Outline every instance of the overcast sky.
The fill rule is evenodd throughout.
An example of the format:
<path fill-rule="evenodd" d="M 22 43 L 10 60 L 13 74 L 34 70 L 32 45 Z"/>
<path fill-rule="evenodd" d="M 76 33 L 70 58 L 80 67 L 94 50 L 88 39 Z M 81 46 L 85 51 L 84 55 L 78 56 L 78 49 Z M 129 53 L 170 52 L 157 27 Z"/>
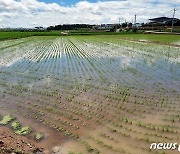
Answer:
<path fill-rule="evenodd" d="M 172 17 L 173 12 L 172 10 L 175 6 L 177 9 L 175 18 L 180 18 L 180 0 L 117 0 L 103 0 L 99 1 L 95 0 L 82 1 L 76 0 L 0 0 L 0 28 L 5 27 L 29 27 L 42 26 L 46 27 L 51 25 L 64 24 L 72 24 L 76 23 L 85 24 L 90 24 L 113 23 L 119 23 L 119 17 L 121 22 L 127 21 L 131 23 L 134 18 L 134 15 L 137 14 L 137 22 L 147 22 L 149 18 L 151 18 L 163 16 Z"/>

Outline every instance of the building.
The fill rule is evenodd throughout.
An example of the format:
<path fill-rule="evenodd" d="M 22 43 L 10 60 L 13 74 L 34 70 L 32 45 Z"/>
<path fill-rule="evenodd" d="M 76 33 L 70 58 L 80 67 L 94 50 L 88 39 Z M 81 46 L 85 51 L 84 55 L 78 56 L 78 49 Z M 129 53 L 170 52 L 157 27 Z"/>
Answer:
<path fill-rule="evenodd" d="M 37 30 L 41 30 L 40 31 L 46 30 L 47 29 L 41 26 L 38 27 L 38 26 L 33 29 Z"/>
<path fill-rule="evenodd" d="M 137 24 L 133 24 L 132 27 L 138 27 L 136 28 L 141 27 L 142 27 L 142 23 L 135 23 Z"/>
<path fill-rule="evenodd" d="M 157 17 L 159 18 L 155 18 L 149 19 L 150 23 L 161 23 L 166 24 L 170 22 L 172 22 L 172 19 L 175 24 L 177 22 L 180 20 L 176 18 L 174 18 L 174 21 L 173 18 L 163 17 Z"/>
<path fill-rule="evenodd" d="M 112 29 L 117 25 L 115 24 L 103 24 L 95 26 L 95 29 L 100 30 L 104 30 L 108 31 Z"/>

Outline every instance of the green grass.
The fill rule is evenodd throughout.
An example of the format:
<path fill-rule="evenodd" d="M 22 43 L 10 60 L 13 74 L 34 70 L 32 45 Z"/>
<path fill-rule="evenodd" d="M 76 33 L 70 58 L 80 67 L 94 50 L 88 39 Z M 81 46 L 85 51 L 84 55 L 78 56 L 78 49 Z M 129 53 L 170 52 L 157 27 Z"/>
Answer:
<path fill-rule="evenodd" d="M 64 35 L 60 32 L 62 31 L 51 31 L 35 32 L 20 32 L 16 31 L 6 32 L 1 31 L 0 34 L 0 41 L 2 40 L 17 39 L 26 37 L 37 36 L 61 36 Z M 68 31 L 68 35 L 118 35 L 124 33 L 128 33 L 128 34 L 132 32 L 124 32 L 120 33 L 110 32 L 94 32 L 82 31 L 76 30 L 78 31 Z"/>
<path fill-rule="evenodd" d="M 145 40 L 150 42 L 165 43 L 170 43 L 179 42 L 180 40 L 180 35 L 163 34 L 162 34 L 121 34 L 123 35 L 113 36 L 113 38 L 125 39 L 130 40 L 137 40 L 135 41 Z"/>
<path fill-rule="evenodd" d="M 75 31 L 71 31 L 70 30 L 69 35 L 115 35 L 128 34 L 134 34 L 134 33 L 130 31 L 128 32 L 119 32 L 121 33 L 113 32 L 87 32 Z"/>
<path fill-rule="evenodd" d="M 112 39 L 120 39 L 133 40 L 138 41 L 143 40 L 151 42 L 162 43 L 166 43 L 168 44 L 176 42 L 180 42 L 180 35 L 162 34 L 144 34 L 140 33 L 140 34 L 129 32 L 123 32 L 119 33 L 111 32 L 87 32 L 75 31 L 71 31 L 67 34 L 70 35 L 98 35 L 98 37 L 102 35 L 102 37 L 108 37 Z M 60 31 L 52 31 L 48 32 L 0 32 L 0 40 L 16 39 L 33 36 L 60 36 L 62 35 Z M 104 35 L 108 35 L 109 36 L 104 36 Z"/>
<path fill-rule="evenodd" d="M 49 32 L 0 32 L 0 40 L 16 39 L 27 37 L 34 36 L 60 36 L 61 34 L 61 32 L 59 31 L 53 31 Z"/>

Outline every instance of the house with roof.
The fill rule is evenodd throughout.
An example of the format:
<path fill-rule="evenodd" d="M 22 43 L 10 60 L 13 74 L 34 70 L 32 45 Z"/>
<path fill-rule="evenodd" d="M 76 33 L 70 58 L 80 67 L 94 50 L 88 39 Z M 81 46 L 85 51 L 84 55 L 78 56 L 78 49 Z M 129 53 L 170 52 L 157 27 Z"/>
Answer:
<path fill-rule="evenodd" d="M 158 18 L 153 18 L 149 19 L 150 23 L 155 23 L 153 24 L 159 23 L 166 24 L 173 21 L 175 23 L 179 21 L 179 19 L 178 18 L 174 18 L 173 20 L 173 18 L 165 17 L 156 17 Z"/>

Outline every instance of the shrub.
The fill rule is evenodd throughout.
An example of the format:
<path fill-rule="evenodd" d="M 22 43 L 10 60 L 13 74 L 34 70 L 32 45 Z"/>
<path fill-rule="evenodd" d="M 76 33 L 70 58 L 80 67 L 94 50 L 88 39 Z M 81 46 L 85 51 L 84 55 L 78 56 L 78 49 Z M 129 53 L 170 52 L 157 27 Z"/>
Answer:
<path fill-rule="evenodd" d="M 44 136 L 42 133 L 37 133 L 35 136 L 35 140 L 40 140 L 45 137 Z"/>
<path fill-rule="evenodd" d="M 132 32 L 136 33 L 138 30 L 135 26 L 132 30 Z"/>
<path fill-rule="evenodd" d="M 16 118 L 10 115 L 6 115 L 6 117 L 5 115 L 1 121 L 0 120 L 0 125 L 7 125 L 7 124 L 15 119 Z"/>
<path fill-rule="evenodd" d="M 20 127 L 21 126 L 19 122 L 18 121 L 14 121 L 11 125 L 11 126 L 14 130 L 18 130 Z"/>
<path fill-rule="evenodd" d="M 86 148 L 88 152 L 92 152 L 94 149 L 89 145 L 87 145 Z"/>
<path fill-rule="evenodd" d="M 24 126 L 26 127 L 23 127 L 20 129 L 14 132 L 17 134 L 20 135 L 26 135 L 30 134 L 32 130 L 31 129 L 29 126 Z"/>

